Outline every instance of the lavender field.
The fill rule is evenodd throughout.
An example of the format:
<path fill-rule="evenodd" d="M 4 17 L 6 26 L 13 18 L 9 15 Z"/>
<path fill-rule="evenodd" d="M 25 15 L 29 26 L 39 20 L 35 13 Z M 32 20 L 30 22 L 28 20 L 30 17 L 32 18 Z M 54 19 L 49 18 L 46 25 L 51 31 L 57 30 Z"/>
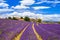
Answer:
<path fill-rule="evenodd" d="M 39 24 L 37 25 L 38 24 L 33 22 L 29 22 L 18 20 L 10 20 L 4 19 L 0 19 L 0 40 L 60 40 L 60 24 Z"/>

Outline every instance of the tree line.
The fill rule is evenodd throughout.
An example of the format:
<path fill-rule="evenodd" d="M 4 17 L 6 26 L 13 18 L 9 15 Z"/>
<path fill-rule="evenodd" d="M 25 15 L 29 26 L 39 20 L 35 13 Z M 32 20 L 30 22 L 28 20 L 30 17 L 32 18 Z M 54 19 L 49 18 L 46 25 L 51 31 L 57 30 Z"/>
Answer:
<path fill-rule="evenodd" d="M 33 20 L 31 21 L 35 22 L 41 23 L 42 20 L 40 19 L 34 20 L 36 19 L 32 19 L 27 16 L 23 17 L 25 18 L 21 17 L 19 19 L 23 19 L 25 21 L 31 22 L 29 21 Z M 18 19 L 17 17 L 9 17 L 5 19 L 15 20 L 19 20 Z"/>
<path fill-rule="evenodd" d="M 27 16 L 23 17 L 25 18 L 21 17 L 20 18 L 14 17 L 9 17 L 5 19 L 16 20 L 23 19 L 24 21 L 33 22 L 42 23 L 42 19 L 38 18 L 40 19 L 32 19 Z M 60 22 L 56 22 L 59 24 L 60 24 Z M 49 22 L 44 22 L 47 23 L 51 23 Z M 54 22 L 53 21 L 53 23 L 54 23 Z"/>

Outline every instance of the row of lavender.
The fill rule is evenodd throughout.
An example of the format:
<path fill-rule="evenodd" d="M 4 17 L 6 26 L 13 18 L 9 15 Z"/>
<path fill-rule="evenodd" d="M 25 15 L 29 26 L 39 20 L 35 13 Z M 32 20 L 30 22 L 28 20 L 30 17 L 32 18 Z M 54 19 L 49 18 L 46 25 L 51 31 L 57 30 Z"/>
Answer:
<path fill-rule="evenodd" d="M 18 34 L 25 28 L 26 25 L 27 27 L 28 22 L 21 21 L 13 20 L 4 20 L 6 19 L 2 20 L 1 18 L 0 23 L 0 40 L 11 40 Z"/>
<path fill-rule="evenodd" d="M 36 30 L 40 36 L 41 36 L 43 40 L 60 40 L 60 24 L 38 24 L 37 26 L 35 22 L 35 26 L 34 24 Z"/>
<path fill-rule="evenodd" d="M 34 32 L 32 28 L 32 24 L 34 24 L 30 22 L 30 24 L 21 37 L 21 39 L 19 40 L 37 40 L 36 35 L 35 36 Z"/>

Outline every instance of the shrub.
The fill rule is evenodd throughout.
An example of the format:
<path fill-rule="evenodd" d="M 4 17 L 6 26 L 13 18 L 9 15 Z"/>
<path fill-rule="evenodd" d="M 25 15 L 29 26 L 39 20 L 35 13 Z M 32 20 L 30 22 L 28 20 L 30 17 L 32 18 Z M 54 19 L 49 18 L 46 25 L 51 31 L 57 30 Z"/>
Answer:
<path fill-rule="evenodd" d="M 30 21 L 30 18 L 26 16 L 25 16 L 24 20 L 26 21 Z"/>
<path fill-rule="evenodd" d="M 42 20 L 41 19 L 37 19 L 37 22 L 40 23 L 41 23 Z"/>

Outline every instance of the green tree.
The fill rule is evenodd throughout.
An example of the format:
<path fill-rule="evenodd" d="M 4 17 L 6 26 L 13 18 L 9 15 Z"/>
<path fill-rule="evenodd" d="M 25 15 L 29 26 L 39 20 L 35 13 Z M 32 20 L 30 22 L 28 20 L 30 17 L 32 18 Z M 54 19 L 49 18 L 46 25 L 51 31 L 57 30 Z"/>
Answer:
<path fill-rule="evenodd" d="M 17 20 L 17 18 L 15 17 L 11 18 L 14 20 Z"/>
<path fill-rule="evenodd" d="M 30 18 L 27 16 L 25 16 L 24 20 L 26 21 L 30 21 Z"/>
<path fill-rule="evenodd" d="M 41 23 L 42 20 L 41 19 L 37 19 L 37 22 L 40 23 Z"/>
<path fill-rule="evenodd" d="M 13 19 L 10 17 L 8 17 L 8 19 Z"/>
<path fill-rule="evenodd" d="M 60 24 L 60 22 L 57 23 Z"/>
<path fill-rule="evenodd" d="M 20 19 L 23 19 L 23 17 L 20 17 Z"/>

